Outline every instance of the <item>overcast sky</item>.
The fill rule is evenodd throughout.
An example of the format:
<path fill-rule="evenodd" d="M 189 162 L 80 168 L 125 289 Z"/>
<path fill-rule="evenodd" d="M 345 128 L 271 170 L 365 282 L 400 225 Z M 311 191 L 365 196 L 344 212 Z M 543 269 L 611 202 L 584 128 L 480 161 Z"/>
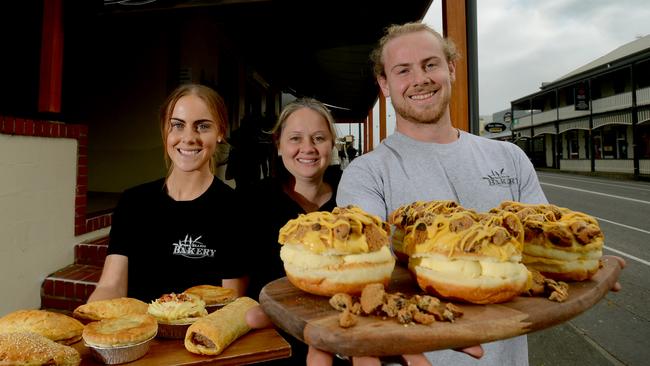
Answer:
<path fill-rule="evenodd" d="M 488 115 L 510 107 L 510 101 L 538 91 L 542 81 L 552 81 L 641 36 L 650 34 L 650 0 L 477 0 L 478 28 L 479 111 L 481 115 Z M 434 0 L 424 21 L 441 30 L 440 0 Z"/>

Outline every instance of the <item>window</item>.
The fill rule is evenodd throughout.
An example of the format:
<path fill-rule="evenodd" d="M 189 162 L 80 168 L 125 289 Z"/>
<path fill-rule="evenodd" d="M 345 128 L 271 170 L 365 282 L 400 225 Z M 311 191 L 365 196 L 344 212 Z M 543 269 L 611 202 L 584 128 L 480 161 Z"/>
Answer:
<path fill-rule="evenodd" d="M 579 131 L 575 130 L 565 132 L 566 137 L 567 147 L 567 154 L 566 159 L 579 159 L 579 143 L 578 132 Z"/>
<path fill-rule="evenodd" d="M 627 159 L 628 155 L 627 126 L 623 125 L 607 125 L 593 131 L 593 140 L 596 159 Z"/>
<path fill-rule="evenodd" d="M 650 123 L 643 123 L 645 124 L 638 125 L 637 128 L 639 147 L 639 159 L 650 159 Z"/>

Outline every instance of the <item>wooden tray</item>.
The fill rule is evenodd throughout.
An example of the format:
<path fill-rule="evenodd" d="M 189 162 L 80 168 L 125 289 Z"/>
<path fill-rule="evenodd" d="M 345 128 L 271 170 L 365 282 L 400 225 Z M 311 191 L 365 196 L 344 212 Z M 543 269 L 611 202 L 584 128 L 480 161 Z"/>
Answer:
<path fill-rule="evenodd" d="M 216 356 L 206 356 L 193 354 L 186 350 L 182 339 L 154 339 L 148 352 L 144 357 L 129 363 L 127 365 L 141 366 L 192 365 L 238 365 L 290 357 L 291 351 L 290 345 L 272 328 L 253 330 L 234 342 L 220 354 Z M 81 366 L 104 365 L 93 358 L 90 352 L 84 345 L 81 340 L 72 346 L 80 352 L 82 359 Z"/>
<path fill-rule="evenodd" d="M 590 281 L 570 283 L 569 297 L 564 303 L 557 303 L 542 297 L 518 297 L 507 303 L 486 305 L 458 304 L 464 312 L 463 316 L 454 323 L 436 322 L 430 325 L 413 324 L 405 326 L 392 319 L 383 320 L 379 317 L 358 317 L 359 321 L 355 326 L 345 329 L 338 326 L 338 312 L 329 305 L 328 298 L 308 294 L 296 288 L 284 278 L 272 282 L 263 288 L 260 297 L 260 303 L 274 323 L 292 335 L 320 349 L 347 356 L 386 356 L 418 353 L 442 349 L 466 347 L 512 337 L 547 328 L 566 321 L 587 310 L 607 294 L 619 276 L 620 266 L 614 257 L 603 256 L 603 266 Z M 388 292 L 400 291 L 406 294 L 422 293 L 405 268 L 396 266 Z"/>

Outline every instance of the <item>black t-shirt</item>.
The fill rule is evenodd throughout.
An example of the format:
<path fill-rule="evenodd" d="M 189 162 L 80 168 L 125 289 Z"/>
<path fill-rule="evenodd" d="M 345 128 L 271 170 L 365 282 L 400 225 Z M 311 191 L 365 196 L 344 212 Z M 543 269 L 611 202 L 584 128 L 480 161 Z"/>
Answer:
<path fill-rule="evenodd" d="M 281 246 L 278 242 L 278 235 L 280 230 L 288 221 L 297 217 L 305 212 L 302 207 L 286 194 L 279 179 L 269 178 L 257 184 L 249 191 L 244 194 L 248 207 L 252 207 L 259 215 L 259 221 L 257 227 L 251 233 L 254 238 L 255 261 L 250 272 L 250 280 L 247 295 L 253 298 L 258 299 L 261 290 L 267 283 L 282 277 L 286 276 L 280 254 Z M 261 363 L 266 366 L 294 366 L 305 365 L 308 348 L 305 344 L 282 331 L 279 331 L 292 347 L 292 354 L 291 358 Z M 320 207 L 318 211 L 332 211 L 336 205 L 336 191 L 341 174 L 340 168 L 335 166 L 327 169 L 324 180 L 332 186 L 332 197 L 325 204 Z M 333 365 L 341 365 L 336 358 Z"/>
<path fill-rule="evenodd" d="M 248 296 L 257 299 L 263 286 L 271 281 L 286 276 L 280 254 L 281 246 L 278 242 L 279 230 L 290 220 L 296 218 L 305 212 L 302 207 L 285 193 L 279 180 L 270 178 L 261 182 L 244 195 L 248 201 L 247 206 L 254 207 L 260 218 L 258 225 L 254 233 L 255 256 L 256 260 L 250 274 L 250 282 L 248 288 Z M 340 169 L 336 167 L 328 170 L 324 180 L 333 187 L 332 197 L 325 204 L 320 207 L 318 211 L 332 211 L 336 205 L 336 191 L 340 177 Z"/>
<path fill-rule="evenodd" d="M 221 279 L 246 277 L 248 267 L 245 263 L 246 243 L 237 237 L 240 213 L 235 211 L 241 206 L 234 191 L 215 177 L 209 189 L 196 199 L 189 201 L 175 201 L 167 193 L 162 179 L 126 190 L 122 195 L 113 215 L 108 254 L 120 254 L 128 257 L 128 296 L 148 302 L 170 292 L 180 292 L 191 286 L 205 284 L 220 285 Z"/>

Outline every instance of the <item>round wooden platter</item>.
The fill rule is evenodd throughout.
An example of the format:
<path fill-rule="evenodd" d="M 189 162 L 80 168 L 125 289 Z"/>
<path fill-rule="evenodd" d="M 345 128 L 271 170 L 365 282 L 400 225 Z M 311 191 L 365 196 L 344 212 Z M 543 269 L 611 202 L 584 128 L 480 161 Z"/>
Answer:
<path fill-rule="evenodd" d="M 603 265 L 589 281 L 569 283 L 569 298 L 560 304 L 543 297 L 517 297 L 512 301 L 500 304 L 480 305 L 456 303 L 463 311 L 464 315 L 453 323 L 435 322 L 430 325 L 413 324 L 403 325 L 392 319 L 386 319 L 376 316 L 360 316 L 356 325 L 350 328 L 341 328 L 338 324 L 339 313 L 329 305 L 329 298 L 306 293 L 293 286 L 285 277 L 274 281 L 265 286 L 260 293 L 260 304 L 275 324 L 292 335 L 319 349 L 347 356 L 386 356 L 419 353 L 441 349 L 460 348 L 512 337 L 547 328 L 564 322 L 589 309 L 607 294 L 617 280 L 620 272 L 620 267 L 616 259 L 605 255 L 602 260 Z M 407 269 L 396 266 L 387 292 L 402 292 L 408 295 L 422 292 L 412 279 Z"/>

